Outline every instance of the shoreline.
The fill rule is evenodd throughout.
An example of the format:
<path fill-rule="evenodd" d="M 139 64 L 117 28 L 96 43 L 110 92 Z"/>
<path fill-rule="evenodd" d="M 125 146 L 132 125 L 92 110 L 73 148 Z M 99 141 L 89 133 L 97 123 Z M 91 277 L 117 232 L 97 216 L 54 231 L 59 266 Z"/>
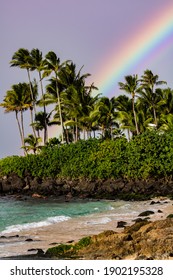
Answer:
<path fill-rule="evenodd" d="M 38 249 L 43 250 L 44 253 L 48 248 L 56 246 L 63 243 L 68 244 L 75 242 L 84 237 L 96 235 L 104 231 L 108 230 L 112 230 L 116 232 L 122 232 L 124 228 L 117 228 L 118 221 L 122 221 L 127 222 L 127 226 L 134 224 L 134 219 L 139 218 L 137 215 L 146 210 L 151 210 L 155 213 L 149 216 L 148 215 L 149 221 L 164 220 L 169 214 L 173 213 L 173 201 L 165 197 L 161 197 L 151 200 L 142 201 L 134 202 L 128 201 L 127 204 L 132 204 L 136 205 L 136 212 L 118 216 L 115 209 L 103 212 L 104 213 L 91 214 L 91 215 L 74 218 L 56 224 L 32 229 L 28 230 L 23 230 L 19 232 L 12 232 L 8 234 L 5 234 L 6 238 L 4 238 L 5 242 L 11 236 L 19 236 L 10 240 L 9 245 L 11 249 L 11 255 L 4 256 L 0 257 L 0 259 L 20 259 L 36 257 L 40 258 L 39 254 L 36 254 Z M 36 249 L 35 251 L 28 251 L 28 250 Z M 26 239 L 31 240 L 26 242 Z M 1 238 L 1 242 L 4 240 Z M 10 244 L 11 241 L 14 244 Z M 150 203 L 153 201 L 153 204 Z"/>

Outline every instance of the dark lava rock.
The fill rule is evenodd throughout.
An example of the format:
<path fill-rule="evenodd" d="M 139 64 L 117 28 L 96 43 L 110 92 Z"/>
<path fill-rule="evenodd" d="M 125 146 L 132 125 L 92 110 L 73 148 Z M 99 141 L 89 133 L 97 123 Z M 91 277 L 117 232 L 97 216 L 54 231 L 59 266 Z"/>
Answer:
<path fill-rule="evenodd" d="M 24 241 L 31 242 L 34 240 L 30 238 L 29 238 Z"/>
<path fill-rule="evenodd" d="M 125 227 L 125 226 L 127 223 L 128 222 L 120 221 L 118 222 L 117 223 L 117 228 L 121 228 Z"/>
<path fill-rule="evenodd" d="M 148 216 L 154 214 L 154 211 L 147 210 L 143 212 L 138 215 L 139 217 L 142 216 Z"/>
<path fill-rule="evenodd" d="M 143 221 L 143 219 L 141 218 L 137 218 L 131 221 L 137 223 Z"/>
<path fill-rule="evenodd" d="M 151 201 L 150 205 L 159 204 L 160 204 L 160 201 L 154 202 L 156 201 Z"/>
<path fill-rule="evenodd" d="M 9 238 L 19 238 L 19 235 L 12 235 L 14 236 L 9 236 Z"/>
<path fill-rule="evenodd" d="M 163 213 L 163 211 L 162 210 L 158 210 L 158 213 Z"/>
<path fill-rule="evenodd" d="M 44 251 L 41 249 L 37 249 L 37 255 L 42 256 L 40 255 L 44 255 Z"/>
<path fill-rule="evenodd" d="M 37 251 L 37 249 L 33 248 L 26 250 L 29 252 Z"/>
<path fill-rule="evenodd" d="M 37 255 L 39 256 L 43 256 L 44 255 L 44 251 L 42 249 L 38 248 L 31 248 L 33 249 L 28 249 L 28 252 L 32 252 L 37 251 Z"/>

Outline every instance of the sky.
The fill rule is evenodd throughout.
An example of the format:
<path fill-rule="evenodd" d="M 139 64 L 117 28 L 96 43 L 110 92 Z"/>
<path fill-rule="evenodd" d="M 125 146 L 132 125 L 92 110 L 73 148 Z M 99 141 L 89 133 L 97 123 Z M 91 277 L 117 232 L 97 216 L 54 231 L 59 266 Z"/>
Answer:
<path fill-rule="evenodd" d="M 1 45 L 0 74 L 0 102 L 2 102 L 7 90 L 14 84 L 21 82 L 28 82 L 27 79 L 26 71 L 16 68 L 11 68 L 9 63 L 14 53 L 20 48 L 26 48 L 30 50 L 37 47 L 44 55 L 52 49 L 62 61 L 69 59 L 73 61 L 79 70 L 83 65 L 83 73 L 90 73 L 91 77 L 88 80 L 88 84 L 94 83 L 100 90 L 97 92 L 109 97 L 116 96 L 124 93 L 119 90 L 118 82 L 124 82 L 124 76 L 136 74 L 142 75 L 145 69 L 149 69 L 155 74 L 159 75 L 160 80 L 167 80 L 167 86 L 173 88 L 173 0 L 71 0 L 32 0 L 28 1 L 24 0 L 0 0 L 0 23 Z M 14 113 L 4 114 L 4 109 L 0 107 L 0 158 L 12 155 L 18 155 L 22 154 L 21 146 L 18 129 Z M 29 118 L 28 113 L 24 113 L 25 123 L 29 122 Z M 31 129 L 28 125 L 25 134 L 31 133 Z M 55 136 L 55 131 L 54 129 L 51 136 Z"/>

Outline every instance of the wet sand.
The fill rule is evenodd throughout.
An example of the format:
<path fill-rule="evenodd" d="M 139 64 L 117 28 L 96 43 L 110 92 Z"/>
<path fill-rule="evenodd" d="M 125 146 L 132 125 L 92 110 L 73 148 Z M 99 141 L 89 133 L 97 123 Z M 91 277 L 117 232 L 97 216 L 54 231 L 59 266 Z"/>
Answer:
<path fill-rule="evenodd" d="M 61 243 L 69 243 L 75 241 L 77 241 L 83 237 L 86 236 L 97 234 L 106 230 L 113 230 L 119 232 L 123 230 L 123 228 L 117 228 L 117 221 L 125 221 L 129 225 L 134 224 L 133 220 L 137 218 L 140 213 L 146 210 L 150 210 L 154 211 L 154 214 L 149 216 L 151 221 L 164 219 L 171 213 L 173 213 L 173 201 L 166 198 L 158 198 L 153 200 L 158 203 L 151 205 L 151 200 L 147 201 L 135 202 L 127 202 L 127 204 L 124 208 L 124 213 L 118 212 L 116 208 L 105 212 L 90 215 L 76 218 L 72 218 L 66 221 L 60 222 L 50 226 L 35 228 L 27 230 L 23 230 L 19 232 L 12 232 L 8 234 L 4 234 L 6 238 L 0 238 L 0 258 L 10 256 L 34 254 L 38 251 L 27 251 L 34 249 L 41 249 L 45 252 L 49 248 L 57 245 Z M 27 238 L 31 241 L 26 241 Z"/>

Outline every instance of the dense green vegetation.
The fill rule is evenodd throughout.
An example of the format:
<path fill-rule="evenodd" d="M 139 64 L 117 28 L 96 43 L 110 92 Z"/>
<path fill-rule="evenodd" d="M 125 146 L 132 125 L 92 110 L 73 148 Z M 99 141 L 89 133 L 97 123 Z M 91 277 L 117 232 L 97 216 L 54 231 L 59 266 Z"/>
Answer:
<path fill-rule="evenodd" d="M 121 137 L 114 140 L 107 140 L 95 139 L 83 140 L 66 145 L 45 146 L 38 155 L 30 154 L 24 157 L 22 156 L 14 156 L 5 158 L 0 160 L 0 171 L 1 175 L 6 175 L 14 172 L 21 176 L 25 176 L 26 172 L 34 176 L 40 177 L 61 178 L 89 178 L 93 179 L 116 178 L 136 179 L 159 178 L 163 178 L 168 179 L 172 177 L 173 171 L 173 134 L 172 132 L 160 134 L 155 131 L 149 131 L 133 137 L 129 143 L 125 137 Z"/>
<path fill-rule="evenodd" d="M 7 91 L 3 101 L 0 106 L 4 108 L 6 113 L 11 112 L 15 113 L 17 123 L 21 140 L 21 145 L 26 157 L 14 156 L 5 158 L 0 160 L 0 175 L 15 173 L 22 177 L 27 173 L 33 176 L 54 178 L 58 177 L 65 178 L 82 178 L 101 179 L 110 178 L 145 179 L 150 177 L 165 178 L 171 178 L 173 169 L 173 90 L 169 88 L 158 87 L 167 83 L 158 79 L 158 75 L 154 75 L 151 70 L 145 70 L 142 76 L 134 75 L 125 76 L 124 82 L 119 82 L 119 89 L 129 95 L 119 95 L 115 93 L 117 97 L 108 98 L 96 93 L 97 88 L 92 84 L 86 86 L 86 80 L 91 74 L 82 74 L 83 66 L 78 72 L 75 64 L 69 60 L 62 62 L 52 50 L 43 57 L 42 52 L 37 49 L 28 50 L 21 47 L 12 57 L 9 65 L 25 70 L 28 78 L 28 82 L 19 83 L 11 86 L 11 89 Z M 50 125 L 59 125 L 60 131 L 60 137 L 49 139 L 49 129 Z M 25 132 L 26 130 L 24 116 L 28 110 L 31 120 L 30 125 L 32 133 L 26 137 Z"/>

